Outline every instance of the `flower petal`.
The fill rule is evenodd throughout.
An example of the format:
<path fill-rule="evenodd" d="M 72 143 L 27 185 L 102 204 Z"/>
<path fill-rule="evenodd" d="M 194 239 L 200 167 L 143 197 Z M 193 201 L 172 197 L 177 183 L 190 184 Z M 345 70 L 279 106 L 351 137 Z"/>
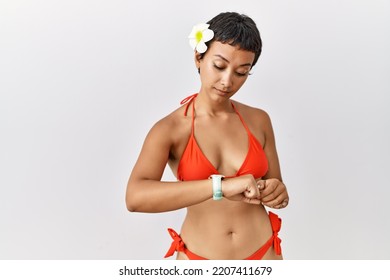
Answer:
<path fill-rule="evenodd" d="M 193 27 L 191 32 L 188 36 L 188 38 L 194 38 L 197 31 L 198 30 L 194 28 L 196 27 Z"/>
<path fill-rule="evenodd" d="M 190 38 L 189 43 L 192 49 L 195 50 L 195 49 L 197 45 L 197 40 L 194 38 Z"/>
<path fill-rule="evenodd" d="M 212 30 L 208 29 L 207 29 L 203 31 L 203 41 L 206 42 L 211 40 L 214 36 L 214 32 Z"/>
<path fill-rule="evenodd" d="M 196 25 L 193 27 L 197 29 L 195 30 L 199 30 L 202 31 L 208 29 L 209 25 L 210 26 L 209 24 L 201 23 Z"/>
<path fill-rule="evenodd" d="M 189 38 L 194 38 L 196 34 L 198 31 L 202 31 L 202 32 L 207 29 L 210 25 L 208 24 L 200 23 L 202 24 L 198 24 L 193 27 L 191 32 L 188 37 Z"/>
<path fill-rule="evenodd" d="M 207 28 L 211 25 L 203 23 L 199 23 L 201 24 L 198 24 L 193 27 L 191 32 L 188 37 L 189 39 L 189 43 L 192 49 L 198 51 L 199 53 L 203 53 L 207 50 L 207 46 L 204 42 L 210 41 L 214 36 L 214 32 Z"/>
<path fill-rule="evenodd" d="M 196 49 L 199 53 L 203 53 L 206 52 L 207 48 L 207 46 L 203 41 L 203 40 L 201 41 L 197 44 Z"/>

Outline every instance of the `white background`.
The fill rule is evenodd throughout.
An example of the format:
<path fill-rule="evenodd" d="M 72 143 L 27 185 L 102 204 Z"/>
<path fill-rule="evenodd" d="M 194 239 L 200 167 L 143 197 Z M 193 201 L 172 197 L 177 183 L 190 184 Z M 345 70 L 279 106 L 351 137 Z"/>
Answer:
<path fill-rule="evenodd" d="M 94 0 L 41 1 L 0 0 L 0 259 L 161 259 L 172 242 L 165 228 L 172 227 L 179 230 L 186 210 L 157 214 L 129 213 L 125 206 L 126 184 L 147 132 L 155 122 L 175 109 L 182 98 L 198 91 L 199 82 L 187 36 L 194 24 L 207 21 L 220 12 L 233 11 L 249 14 L 256 22 L 263 38 L 263 52 L 248 81 L 234 99 L 266 110 L 272 117 L 284 180 L 288 187 L 291 200 L 289 207 L 277 212 L 284 220 L 281 235 L 285 259 L 390 259 L 390 210 L 388 181 L 390 149 L 390 80 L 390 2 L 385 0 L 272 1 L 268 0 L 166 1 Z M 175 180 L 168 168 L 163 180 Z"/>

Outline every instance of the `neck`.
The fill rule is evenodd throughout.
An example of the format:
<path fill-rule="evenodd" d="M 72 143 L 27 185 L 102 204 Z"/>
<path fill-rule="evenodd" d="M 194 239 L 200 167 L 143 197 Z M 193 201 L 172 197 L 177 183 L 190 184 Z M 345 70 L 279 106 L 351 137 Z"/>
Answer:
<path fill-rule="evenodd" d="M 201 91 L 198 95 L 196 99 L 196 110 L 198 115 L 201 114 L 209 115 L 210 116 L 214 116 L 227 113 L 231 113 L 234 112 L 234 108 L 232 106 L 232 102 L 229 98 L 225 97 L 215 96 L 215 98 L 209 94 Z"/>

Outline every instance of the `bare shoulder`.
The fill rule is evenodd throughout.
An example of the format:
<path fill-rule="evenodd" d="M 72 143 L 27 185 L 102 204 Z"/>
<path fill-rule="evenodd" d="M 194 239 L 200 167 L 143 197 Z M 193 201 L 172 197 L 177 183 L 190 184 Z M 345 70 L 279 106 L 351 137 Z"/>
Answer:
<path fill-rule="evenodd" d="M 268 129 L 271 125 L 271 120 L 269 114 L 264 110 L 260 108 L 253 107 L 236 101 L 233 101 L 234 104 L 239 112 L 247 123 L 249 127 L 255 129 L 255 127 L 261 127 L 263 131 Z"/>
<path fill-rule="evenodd" d="M 182 138 L 188 137 L 188 134 L 190 130 L 190 124 L 189 117 L 184 116 L 184 110 L 183 106 L 178 108 L 161 119 L 155 123 L 149 132 L 147 138 L 151 138 L 170 146 L 171 148 L 175 146 L 183 140 Z"/>

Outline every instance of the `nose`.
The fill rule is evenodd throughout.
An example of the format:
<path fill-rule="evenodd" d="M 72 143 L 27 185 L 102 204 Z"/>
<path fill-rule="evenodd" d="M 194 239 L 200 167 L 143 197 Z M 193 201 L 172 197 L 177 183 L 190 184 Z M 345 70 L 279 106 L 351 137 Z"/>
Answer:
<path fill-rule="evenodd" d="M 232 79 L 232 73 L 229 71 L 225 71 L 222 75 L 220 81 L 221 85 L 225 90 L 230 88 L 232 85 L 233 84 Z"/>

